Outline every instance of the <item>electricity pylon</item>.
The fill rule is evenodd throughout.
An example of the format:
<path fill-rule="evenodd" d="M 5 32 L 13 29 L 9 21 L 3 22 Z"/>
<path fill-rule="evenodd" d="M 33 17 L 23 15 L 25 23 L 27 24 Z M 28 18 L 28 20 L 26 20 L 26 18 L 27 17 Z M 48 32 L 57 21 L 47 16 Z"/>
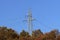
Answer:
<path fill-rule="evenodd" d="M 34 20 L 32 16 L 31 10 L 28 11 L 27 19 L 24 21 L 27 21 L 28 28 L 28 32 L 31 34 L 33 30 L 33 20 Z"/>

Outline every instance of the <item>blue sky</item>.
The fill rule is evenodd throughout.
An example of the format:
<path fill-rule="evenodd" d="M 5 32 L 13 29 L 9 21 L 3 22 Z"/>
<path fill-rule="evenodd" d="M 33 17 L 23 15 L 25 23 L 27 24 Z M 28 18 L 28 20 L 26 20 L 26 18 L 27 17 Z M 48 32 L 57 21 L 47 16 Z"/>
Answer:
<path fill-rule="evenodd" d="M 36 19 L 33 23 L 34 30 L 41 29 L 42 32 L 48 32 L 54 29 L 58 29 L 60 32 L 60 0 L 0 0 L 0 26 L 8 26 L 6 27 L 11 28 L 17 31 L 17 32 L 21 32 L 24 28 L 24 30 L 28 30 L 27 27 L 27 23 L 22 21 L 25 20 L 25 17 L 28 13 L 29 8 L 31 8 L 32 14 L 34 19 L 35 18 Z"/>

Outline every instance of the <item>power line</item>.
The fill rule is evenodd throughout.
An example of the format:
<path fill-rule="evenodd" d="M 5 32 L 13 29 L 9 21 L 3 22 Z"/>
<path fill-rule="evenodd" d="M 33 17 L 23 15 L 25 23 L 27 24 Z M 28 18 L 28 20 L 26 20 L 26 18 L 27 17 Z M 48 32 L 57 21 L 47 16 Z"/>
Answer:
<path fill-rule="evenodd" d="M 39 25 L 43 26 L 46 31 L 48 29 L 46 28 L 52 29 L 52 27 L 48 26 L 47 26 L 43 23 L 37 20 L 35 21 L 37 21 Z"/>

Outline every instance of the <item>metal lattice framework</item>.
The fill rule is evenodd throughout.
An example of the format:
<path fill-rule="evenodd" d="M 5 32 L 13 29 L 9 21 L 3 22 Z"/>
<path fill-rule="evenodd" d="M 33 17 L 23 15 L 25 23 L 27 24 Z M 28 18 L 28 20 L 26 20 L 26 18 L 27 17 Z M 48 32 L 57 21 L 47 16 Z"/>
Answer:
<path fill-rule="evenodd" d="M 28 32 L 31 34 L 33 30 L 33 25 L 32 21 L 34 20 L 32 16 L 31 10 L 28 11 L 27 19 L 24 21 L 27 21 L 28 28 Z"/>

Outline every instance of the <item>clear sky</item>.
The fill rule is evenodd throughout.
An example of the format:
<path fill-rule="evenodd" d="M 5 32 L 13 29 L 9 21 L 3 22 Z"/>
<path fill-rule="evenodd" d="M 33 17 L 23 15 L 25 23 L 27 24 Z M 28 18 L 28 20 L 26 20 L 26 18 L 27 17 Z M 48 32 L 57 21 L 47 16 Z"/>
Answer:
<path fill-rule="evenodd" d="M 21 32 L 21 30 L 24 30 L 22 29 L 27 30 L 28 30 L 27 27 L 27 26 L 26 22 L 23 22 L 24 19 L 25 21 L 25 17 L 28 13 L 29 8 L 31 8 L 32 13 L 33 17 L 33 18 L 37 19 L 33 22 L 34 31 L 36 29 L 41 29 L 42 32 L 48 32 L 54 29 L 58 29 L 60 32 L 60 0 L 0 0 L 0 26 L 8 26 L 6 27 L 11 28 L 17 31 L 17 32 Z"/>

